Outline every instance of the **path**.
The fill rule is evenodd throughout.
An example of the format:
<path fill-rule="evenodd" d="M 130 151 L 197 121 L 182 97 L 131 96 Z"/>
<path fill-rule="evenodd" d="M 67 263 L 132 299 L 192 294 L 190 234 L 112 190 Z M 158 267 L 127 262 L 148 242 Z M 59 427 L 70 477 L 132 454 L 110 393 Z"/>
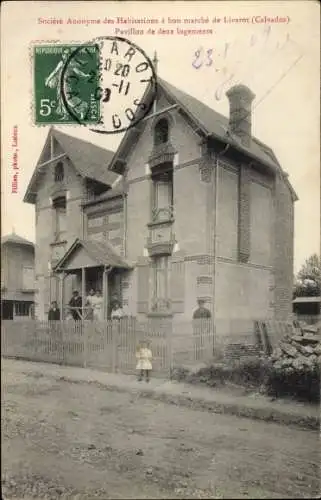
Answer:
<path fill-rule="evenodd" d="M 317 432 L 294 429 L 287 426 L 224 415 L 213 414 L 142 398 L 138 394 L 110 391 L 91 384 L 75 384 L 61 379 L 56 381 L 37 370 L 37 365 L 5 360 L 2 377 L 4 406 L 2 417 L 2 467 L 4 500 L 29 498 L 40 499 L 70 499 L 79 500 L 119 498 L 315 498 L 319 490 L 317 475 L 319 471 L 319 445 Z"/>

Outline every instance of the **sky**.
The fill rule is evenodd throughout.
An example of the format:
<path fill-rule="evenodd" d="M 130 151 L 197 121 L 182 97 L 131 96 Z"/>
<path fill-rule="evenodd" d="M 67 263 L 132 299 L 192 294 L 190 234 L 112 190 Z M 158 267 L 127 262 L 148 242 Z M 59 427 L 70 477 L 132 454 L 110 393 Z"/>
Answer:
<path fill-rule="evenodd" d="M 256 96 L 253 105 L 252 130 L 254 135 L 273 149 L 299 198 L 295 205 L 295 272 L 310 254 L 320 252 L 320 32 L 320 11 L 318 2 L 228 2 L 26 2 L 3 2 L 1 22 L 1 164 L 2 234 L 16 233 L 30 240 L 35 241 L 35 217 L 34 206 L 22 202 L 25 192 L 42 150 L 48 131 L 48 126 L 37 127 L 33 122 L 33 110 L 34 95 L 31 47 L 40 41 L 74 43 L 83 43 L 99 36 L 114 35 L 123 36 L 141 47 L 151 59 L 157 50 L 159 76 L 228 117 L 229 109 L 225 93 L 234 83 L 243 83 L 249 86 Z M 92 133 L 83 125 L 58 127 L 65 132 L 111 150 L 116 149 L 121 139 L 121 134 L 103 135 Z M 18 134 L 18 185 L 12 189 L 15 162 L 13 140 L 14 126 Z M 213 30 L 210 34 L 187 34 L 190 29 Z M 157 23 L 138 23 L 134 20 L 157 19 Z M 121 18 L 133 18 L 130 23 L 119 22 Z M 133 29 L 144 30 L 144 34 L 135 34 Z M 154 34 L 147 33 L 150 28 L 154 29 Z"/>

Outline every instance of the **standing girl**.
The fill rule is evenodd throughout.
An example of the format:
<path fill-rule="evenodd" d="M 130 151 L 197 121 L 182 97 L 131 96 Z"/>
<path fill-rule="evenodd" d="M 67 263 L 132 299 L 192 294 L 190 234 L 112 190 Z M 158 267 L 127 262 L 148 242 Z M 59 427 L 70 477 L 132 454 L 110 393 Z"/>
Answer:
<path fill-rule="evenodd" d="M 150 377 L 150 373 L 152 369 L 152 352 L 150 348 L 150 341 L 145 340 L 140 342 L 136 352 L 136 357 L 138 361 L 136 367 L 139 372 L 138 381 L 141 381 L 145 375 L 146 382 L 149 382 Z"/>

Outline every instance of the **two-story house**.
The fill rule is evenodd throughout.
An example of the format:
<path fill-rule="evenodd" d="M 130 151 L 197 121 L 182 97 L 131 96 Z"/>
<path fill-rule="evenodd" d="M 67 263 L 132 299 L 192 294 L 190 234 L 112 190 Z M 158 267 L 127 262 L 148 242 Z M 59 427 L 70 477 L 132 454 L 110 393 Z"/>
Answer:
<path fill-rule="evenodd" d="M 1 239 L 1 319 L 19 320 L 31 317 L 35 291 L 35 275 L 34 271 L 35 257 L 35 249 L 33 243 L 14 233 L 6 236 Z"/>
<path fill-rule="evenodd" d="M 51 128 L 41 155 L 25 195 L 25 201 L 36 205 L 36 265 L 38 317 L 44 318 L 53 297 L 65 305 L 75 287 L 83 296 L 91 288 L 102 290 L 106 318 L 112 297 L 120 299 L 132 315 L 142 318 L 153 316 L 170 316 L 175 321 L 190 320 L 198 298 L 203 297 L 217 318 L 286 318 L 292 311 L 293 232 L 294 202 L 297 198 L 286 173 L 281 168 L 272 150 L 253 136 L 251 124 L 253 93 L 242 84 L 229 90 L 230 117 L 226 118 L 196 99 L 159 78 L 157 100 L 148 116 L 126 132 L 116 153 L 77 139 Z"/>

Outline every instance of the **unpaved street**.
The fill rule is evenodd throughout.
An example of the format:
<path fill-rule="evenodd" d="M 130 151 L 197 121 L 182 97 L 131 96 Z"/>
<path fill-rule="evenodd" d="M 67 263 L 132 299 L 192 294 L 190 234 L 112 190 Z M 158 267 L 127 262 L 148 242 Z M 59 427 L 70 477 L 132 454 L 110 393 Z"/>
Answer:
<path fill-rule="evenodd" d="M 319 438 L 317 432 L 293 429 L 285 426 L 229 416 L 211 414 L 158 402 L 124 393 L 110 392 L 91 384 L 70 383 L 65 380 L 54 381 L 35 368 L 33 372 L 23 370 L 23 365 L 6 360 L 2 375 L 2 472 L 4 500 L 14 499 L 75 499 L 80 500 L 118 498 L 307 498 L 319 496 Z"/>

